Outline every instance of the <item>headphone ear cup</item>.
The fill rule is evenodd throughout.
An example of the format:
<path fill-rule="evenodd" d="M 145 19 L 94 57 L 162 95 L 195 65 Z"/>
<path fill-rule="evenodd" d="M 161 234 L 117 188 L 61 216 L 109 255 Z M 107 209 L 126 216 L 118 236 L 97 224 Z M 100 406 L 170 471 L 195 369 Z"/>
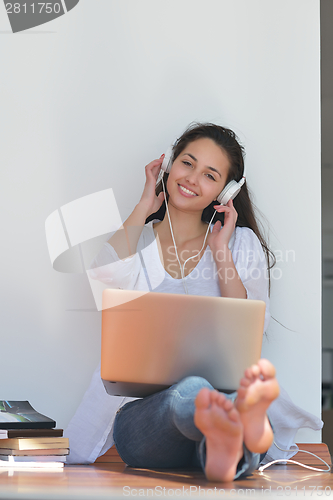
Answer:
<path fill-rule="evenodd" d="M 169 173 L 172 165 L 171 159 L 172 159 L 173 150 L 173 146 L 170 146 L 166 152 L 160 169 L 167 173 Z"/>
<path fill-rule="evenodd" d="M 237 182 L 233 180 L 228 183 L 224 188 L 217 198 L 217 200 L 220 204 L 225 205 L 227 204 L 230 199 L 234 199 L 240 191 L 241 189 L 241 185 Z"/>

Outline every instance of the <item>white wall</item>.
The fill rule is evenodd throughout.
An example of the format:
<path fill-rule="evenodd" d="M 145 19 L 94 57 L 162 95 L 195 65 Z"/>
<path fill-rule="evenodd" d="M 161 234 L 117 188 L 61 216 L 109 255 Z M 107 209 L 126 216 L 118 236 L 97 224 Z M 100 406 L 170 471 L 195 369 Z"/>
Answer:
<path fill-rule="evenodd" d="M 263 353 L 276 363 L 279 379 L 297 405 L 320 416 L 321 333 L 320 216 L 320 169 L 319 0 L 227 0 L 137 1 L 89 0 L 80 2 L 71 12 L 50 23 L 22 33 L 11 34 L 3 3 L 0 7 L 1 78 L 0 85 L 1 121 L 1 283 L 1 398 L 28 399 L 38 410 L 56 418 L 59 427 L 66 426 L 80 400 L 99 357 L 100 313 L 96 312 L 86 276 L 57 273 L 51 267 L 44 234 L 44 222 L 50 213 L 65 203 L 109 187 L 113 187 L 122 217 L 126 217 L 139 198 L 144 181 L 144 165 L 161 154 L 190 121 L 196 120 L 217 122 L 234 129 L 246 147 L 249 185 L 255 193 L 255 201 L 270 223 L 272 248 L 282 252 L 282 278 L 272 282 L 272 314 L 279 322 L 271 322 Z M 320 440 L 320 435 L 309 431 L 304 436 L 305 441 Z M 295 261 L 286 261 L 286 250 L 295 251 Z"/>

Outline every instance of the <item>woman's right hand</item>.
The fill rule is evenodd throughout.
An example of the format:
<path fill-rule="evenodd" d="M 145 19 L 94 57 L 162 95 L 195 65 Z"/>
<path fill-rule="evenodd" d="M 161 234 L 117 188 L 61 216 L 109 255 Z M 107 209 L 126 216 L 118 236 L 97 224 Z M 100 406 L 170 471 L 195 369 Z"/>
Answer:
<path fill-rule="evenodd" d="M 154 160 L 145 166 L 146 180 L 144 188 L 139 204 L 144 207 L 147 212 L 147 217 L 154 213 L 158 211 L 162 204 L 164 199 L 164 194 L 163 190 L 157 197 L 155 193 L 156 183 L 160 170 L 164 158 L 164 154 L 158 159 Z"/>

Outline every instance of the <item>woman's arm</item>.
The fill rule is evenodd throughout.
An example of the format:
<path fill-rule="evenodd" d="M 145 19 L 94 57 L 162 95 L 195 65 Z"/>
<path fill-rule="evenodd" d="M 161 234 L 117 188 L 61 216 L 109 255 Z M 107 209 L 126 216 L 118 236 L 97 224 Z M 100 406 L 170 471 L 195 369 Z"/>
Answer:
<path fill-rule="evenodd" d="M 129 289 L 135 287 L 141 268 L 141 261 L 139 255 L 136 254 L 137 245 L 144 227 L 146 218 L 159 209 L 163 201 L 163 192 L 157 197 L 155 193 L 156 180 L 163 160 L 163 156 L 159 159 L 153 161 L 146 166 L 146 183 L 140 201 L 136 206 L 131 214 L 118 231 L 114 233 L 91 263 L 90 268 L 88 272 L 90 279 L 99 281 L 113 288 L 122 288 Z"/>
<path fill-rule="evenodd" d="M 232 199 L 225 205 L 218 205 L 214 207 L 219 213 L 225 212 L 223 228 L 220 221 L 216 222 L 208 238 L 208 244 L 211 250 L 217 267 L 221 297 L 242 298 L 247 298 L 247 292 L 237 271 L 235 265 L 230 249 L 228 248 L 228 244 L 235 227 L 238 215 L 233 205 Z"/>
<path fill-rule="evenodd" d="M 164 194 L 162 191 L 157 197 L 155 193 L 156 182 L 164 156 L 163 154 L 160 158 L 151 162 L 145 167 L 146 177 L 146 183 L 140 200 L 131 214 L 121 227 L 108 241 L 108 242 L 114 249 L 120 259 L 125 259 L 135 254 L 138 242 L 147 218 L 150 214 L 157 212 L 161 206 L 164 199 Z"/>
<path fill-rule="evenodd" d="M 232 250 L 234 262 L 239 275 L 246 290 L 248 299 L 261 300 L 266 303 L 265 324 L 265 332 L 268 326 L 270 316 L 269 291 L 269 280 L 267 266 L 268 266 L 266 257 L 260 242 L 255 233 L 250 229 L 246 227 L 238 227 L 236 231 L 234 244 Z"/>
<path fill-rule="evenodd" d="M 217 267 L 219 283 L 221 294 L 222 297 L 239 298 L 247 299 L 247 293 L 245 288 L 235 266 L 231 251 L 228 247 L 228 245 L 223 246 L 225 247 L 219 249 L 213 256 Z"/>

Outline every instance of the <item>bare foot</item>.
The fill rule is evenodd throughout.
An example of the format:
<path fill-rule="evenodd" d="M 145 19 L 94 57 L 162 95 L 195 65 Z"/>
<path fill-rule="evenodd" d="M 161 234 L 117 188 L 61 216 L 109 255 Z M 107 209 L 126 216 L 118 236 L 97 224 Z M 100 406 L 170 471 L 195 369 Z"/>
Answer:
<path fill-rule="evenodd" d="M 273 441 L 273 433 L 266 414 L 266 411 L 274 399 L 278 398 L 279 392 L 279 386 L 275 376 L 275 368 L 267 359 L 260 359 L 258 364 L 252 366 L 246 370 L 244 378 L 241 380 L 240 385 L 235 403 L 235 407 L 239 412 L 241 421 L 243 425 L 244 437 L 244 443 L 250 451 L 257 453 L 264 453 L 271 445 Z"/>
<path fill-rule="evenodd" d="M 196 408 L 194 416 L 194 422 L 198 429 L 203 433 L 206 438 L 206 461 L 205 472 L 208 480 L 217 481 L 232 481 L 236 473 L 237 465 L 243 454 L 243 432 L 240 417 L 234 406 L 233 402 L 217 391 L 204 388 L 199 391 L 195 401 Z"/>

